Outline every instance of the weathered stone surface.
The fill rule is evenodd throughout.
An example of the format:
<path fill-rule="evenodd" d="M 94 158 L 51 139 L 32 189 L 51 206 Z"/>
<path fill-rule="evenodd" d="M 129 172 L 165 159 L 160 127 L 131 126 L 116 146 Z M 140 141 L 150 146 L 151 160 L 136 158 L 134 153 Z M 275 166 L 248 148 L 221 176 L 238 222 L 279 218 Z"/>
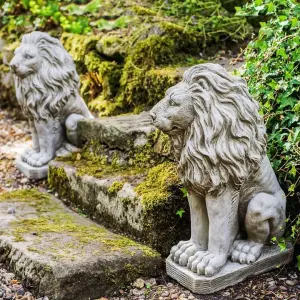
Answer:
<path fill-rule="evenodd" d="M 189 236 L 189 221 L 188 206 L 179 188 L 174 186 L 169 196 L 159 200 L 160 195 L 153 195 L 154 201 L 149 203 L 144 200 L 136 191 L 136 187 L 142 183 L 146 177 L 142 174 L 130 175 L 114 174 L 101 176 L 101 178 L 97 178 L 89 175 L 79 174 L 76 168 L 66 162 L 52 161 L 49 166 L 49 178 L 51 186 L 55 188 L 61 198 L 72 204 L 77 206 L 84 210 L 91 218 L 116 230 L 129 234 L 135 238 L 141 240 L 150 245 L 164 255 L 168 255 L 170 247 L 176 242 Z M 176 212 L 182 208 L 186 211 L 181 219 Z M 113 188 L 119 184 L 121 186 L 117 189 Z"/>
<path fill-rule="evenodd" d="M 279 247 L 276 245 L 271 246 L 265 246 L 261 256 L 257 261 L 249 265 L 244 265 L 234 262 L 228 261 L 224 268 L 217 274 L 211 277 L 207 277 L 203 275 L 200 276 L 194 273 L 187 268 L 174 263 L 169 256 L 166 261 L 167 274 L 178 281 L 182 285 L 195 293 L 202 294 L 209 294 L 223 289 L 236 284 L 246 279 L 247 277 L 257 275 L 271 270 L 282 265 L 289 263 L 293 258 L 293 247 L 289 246 L 285 251 L 281 252 Z"/>
<path fill-rule="evenodd" d="M 137 278 L 144 276 L 154 276 L 159 273 L 161 266 L 161 260 L 159 254 L 151 249 L 122 236 L 115 234 L 83 217 L 76 214 L 67 208 L 58 200 L 48 194 L 33 190 L 21 190 L 13 192 L 0 194 L 0 261 L 8 264 L 27 285 L 31 286 L 38 296 L 48 295 L 49 299 L 66 300 L 87 300 L 109 295 Z M 16 214 L 8 214 L 7 211 L 12 205 L 15 209 Z"/>
<path fill-rule="evenodd" d="M 127 115 L 114 117 L 110 117 L 88 120 L 88 119 L 79 121 L 78 126 L 78 136 L 82 143 L 85 142 L 96 141 L 105 144 L 111 148 L 116 148 L 122 150 L 128 150 L 136 146 L 142 146 L 146 144 L 148 135 L 156 130 L 152 123 L 149 113 L 145 112 L 138 115 Z"/>
<path fill-rule="evenodd" d="M 15 164 L 17 169 L 21 171 L 27 178 L 32 179 L 42 179 L 47 178 L 48 170 L 48 165 L 46 165 L 39 167 L 34 167 L 29 165 L 23 161 L 22 161 L 20 157 L 19 156 L 16 160 Z"/>

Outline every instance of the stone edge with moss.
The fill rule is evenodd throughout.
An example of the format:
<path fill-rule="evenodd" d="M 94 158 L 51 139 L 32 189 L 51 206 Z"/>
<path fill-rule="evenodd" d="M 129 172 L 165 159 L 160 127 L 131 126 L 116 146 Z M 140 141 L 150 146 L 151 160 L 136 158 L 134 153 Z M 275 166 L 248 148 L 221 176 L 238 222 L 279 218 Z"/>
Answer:
<path fill-rule="evenodd" d="M 141 245 L 144 255 L 125 255 L 127 259 L 114 258 L 119 261 L 105 261 L 104 267 L 99 268 L 101 261 L 95 264 L 89 265 L 83 268 L 78 266 L 74 269 L 68 269 L 64 263 L 56 263 L 52 261 L 43 260 L 30 253 L 30 249 L 24 250 L 24 247 L 20 247 L 18 242 L 13 242 L 5 236 L 0 235 L 0 242 L 1 262 L 10 261 L 11 268 L 24 280 L 32 286 L 34 291 L 40 296 L 46 295 L 51 298 L 69 300 L 85 300 L 92 296 L 101 296 L 111 294 L 140 276 L 155 276 L 161 271 L 161 261 L 158 255 L 147 247 Z M 0 194 L 0 203 L 20 201 L 23 204 L 27 203 L 29 206 L 36 207 L 36 204 L 44 203 L 46 206 L 50 204 L 51 208 L 61 205 L 58 201 L 51 205 L 51 197 L 47 194 L 41 193 L 36 190 L 23 190 Z M 74 284 L 78 282 L 79 278 L 85 282 L 74 288 Z"/>

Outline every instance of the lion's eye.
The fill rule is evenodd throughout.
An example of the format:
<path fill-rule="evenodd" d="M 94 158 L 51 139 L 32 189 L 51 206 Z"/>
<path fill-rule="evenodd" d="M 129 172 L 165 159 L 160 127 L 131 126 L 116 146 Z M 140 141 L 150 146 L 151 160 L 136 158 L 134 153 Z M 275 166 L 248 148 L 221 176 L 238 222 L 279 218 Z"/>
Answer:
<path fill-rule="evenodd" d="M 28 54 L 26 54 L 24 55 L 25 59 L 31 59 L 34 58 L 30 55 Z"/>

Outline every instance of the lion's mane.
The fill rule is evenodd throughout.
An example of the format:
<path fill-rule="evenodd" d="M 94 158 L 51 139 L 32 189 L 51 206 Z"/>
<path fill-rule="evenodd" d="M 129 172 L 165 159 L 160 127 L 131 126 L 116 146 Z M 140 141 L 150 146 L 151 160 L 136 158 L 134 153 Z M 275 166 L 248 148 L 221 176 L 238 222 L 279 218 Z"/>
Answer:
<path fill-rule="evenodd" d="M 37 47 L 42 60 L 42 64 L 37 73 L 30 75 L 23 79 L 19 78 L 15 75 L 17 99 L 23 110 L 25 115 L 31 118 L 47 120 L 51 116 L 56 117 L 64 106 L 72 97 L 76 97 L 80 84 L 79 78 L 73 61 L 71 57 L 64 48 L 58 39 L 53 38 L 48 34 L 41 32 L 33 32 L 29 34 L 25 34 L 22 38 L 21 44 L 29 44 Z"/>
<path fill-rule="evenodd" d="M 262 118 L 259 114 L 259 104 L 253 100 L 248 91 L 246 82 L 241 78 L 230 75 L 221 66 L 207 63 L 195 66 L 185 72 L 183 80 L 189 86 L 189 92 L 192 97 L 195 113 L 195 117 L 190 127 L 185 132 L 183 136 L 179 166 L 179 174 L 185 185 L 199 192 L 208 192 L 220 193 L 230 181 L 238 189 L 252 173 L 257 170 L 266 152 L 266 133 Z M 209 93 L 209 97 L 204 97 L 203 89 Z"/>

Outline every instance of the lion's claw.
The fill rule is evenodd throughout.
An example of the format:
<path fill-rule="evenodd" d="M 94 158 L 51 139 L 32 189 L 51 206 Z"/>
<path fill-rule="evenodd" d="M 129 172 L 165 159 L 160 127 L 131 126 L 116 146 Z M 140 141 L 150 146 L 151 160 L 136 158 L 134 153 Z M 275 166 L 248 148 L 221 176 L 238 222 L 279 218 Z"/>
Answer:
<path fill-rule="evenodd" d="M 171 258 L 174 262 L 178 263 L 182 266 L 187 266 L 188 263 L 190 258 L 198 251 L 201 249 L 201 246 L 191 241 L 183 241 L 178 244 L 178 245 L 173 247 L 171 250 Z"/>
<path fill-rule="evenodd" d="M 52 158 L 51 156 L 43 153 L 34 153 L 36 154 L 29 156 L 31 157 L 27 157 L 27 163 L 32 166 L 35 167 L 40 167 L 47 164 Z"/>
<path fill-rule="evenodd" d="M 21 160 L 25 162 L 29 162 L 27 161 L 33 156 L 39 153 L 39 152 L 30 148 L 27 148 L 21 155 Z"/>
<path fill-rule="evenodd" d="M 233 245 L 231 255 L 231 260 L 234 262 L 238 262 L 242 264 L 250 264 L 254 262 L 258 259 L 261 254 L 263 248 L 263 244 L 259 243 L 252 242 L 250 241 L 236 240 Z"/>
<path fill-rule="evenodd" d="M 224 255 L 215 254 L 208 251 L 198 251 L 195 255 L 190 258 L 188 264 L 188 268 L 193 272 L 198 274 L 199 275 L 212 276 L 214 275 L 225 265 L 226 261 L 226 256 Z"/>

